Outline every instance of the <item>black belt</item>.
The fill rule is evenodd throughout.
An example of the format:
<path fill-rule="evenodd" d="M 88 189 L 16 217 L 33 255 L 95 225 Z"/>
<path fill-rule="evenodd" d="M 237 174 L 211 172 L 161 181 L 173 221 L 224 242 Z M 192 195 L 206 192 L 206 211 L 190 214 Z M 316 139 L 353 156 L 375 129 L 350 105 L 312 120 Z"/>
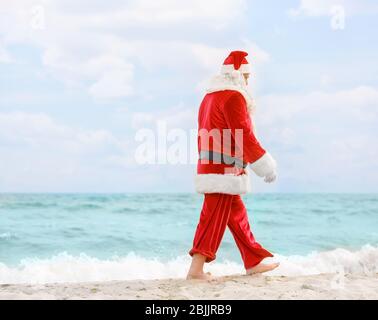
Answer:
<path fill-rule="evenodd" d="M 239 168 L 245 169 L 246 168 L 248 164 L 237 158 L 213 151 L 209 151 L 202 150 L 199 154 L 199 159 L 201 160 L 206 159 L 215 163 L 220 164 L 233 165 Z"/>

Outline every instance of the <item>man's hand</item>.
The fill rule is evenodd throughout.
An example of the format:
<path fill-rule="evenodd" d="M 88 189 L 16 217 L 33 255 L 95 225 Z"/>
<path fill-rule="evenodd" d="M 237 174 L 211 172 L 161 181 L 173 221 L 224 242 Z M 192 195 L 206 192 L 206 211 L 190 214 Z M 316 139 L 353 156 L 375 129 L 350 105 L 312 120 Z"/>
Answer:
<path fill-rule="evenodd" d="M 267 183 L 271 183 L 275 181 L 277 176 L 277 175 L 276 171 L 274 171 L 270 173 L 265 176 L 264 181 Z"/>

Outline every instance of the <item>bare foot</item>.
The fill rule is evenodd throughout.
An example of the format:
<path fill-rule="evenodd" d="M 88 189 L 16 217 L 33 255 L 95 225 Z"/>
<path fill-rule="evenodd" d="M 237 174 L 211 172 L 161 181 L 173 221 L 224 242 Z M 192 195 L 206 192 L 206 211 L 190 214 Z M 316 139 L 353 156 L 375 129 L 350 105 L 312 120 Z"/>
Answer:
<path fill-rule="evenodd" d="M 262 273 L 267 272 L 273 270 L 279 266 L 281 264 L 279 263 L 265 264 L 261 263 L 251 268 L 246 270 L 246 274 L 249 275 L 255 274 L 258 273 Z"/>
<path fill-rule="evenodd" d="M 201 272 L 203 273 L 193 274 L 188 274 L 186 278 L 188 280 L 213 280 L 214 278 L 211 274 L 210 272 L 205 272 L 207 273 Z"/>

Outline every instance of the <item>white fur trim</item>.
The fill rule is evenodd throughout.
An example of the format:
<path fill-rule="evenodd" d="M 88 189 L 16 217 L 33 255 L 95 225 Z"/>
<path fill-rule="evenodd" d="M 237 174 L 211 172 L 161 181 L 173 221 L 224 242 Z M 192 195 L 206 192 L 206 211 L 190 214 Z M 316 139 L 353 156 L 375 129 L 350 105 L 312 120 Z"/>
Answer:
<path fill-rule="evenodd" d="M 203 194 L 206 193 L 219 193 L 230 194 L 234 195 L 243 194 L 247 193 L 251 191 L 251 187 L 249 175 L 250 174 L 246 173 L 241 175 L 225 174 L 197 174 L 195 177 L 195 186 L 196 192 Z M 248 172 L 247 170 L 244 171 Z"/>
<path fill-rule="evenodd" d="M 226 65 L 222 65 L 221 69 L 221 73 L 231 73 L 236 70 L 233 64 L 228 64 Z M 238 70 L 239 71 L 242 73 L 250 73 L 250 65 L 248 64 L 241 64 L 241 65 Z"/>
<path fill-rule="evenodd" d="M 272 157 L 270 153 L 266 152 L 264 155 L 254 162 L 249 165 L 252 170 L 260 177 L 264 177 L 275 172 L 277 167 L 277 164 L 273 157 Z"/>
<path fill-rule="evenodd" d="M 250 73 L 251 71 L 250 64 L 241 64 L 241 65 L 239 69 L 240 72 L 245 73 Z"/>
<path fill-rule="evenodd" d="M 207 92 L 210 93 L 220 91 L 229 90 L 233 90 L 237 91 L 242 94 L 246 101 L 248 110 L 252 114 L 255 110 L 255 105 L 250 93 L 248 91 L 245 81 L 242 77 L 241 73 L 239 71 L 235 71 L 230 74 L 224 74 L 213 77 L 210 82 Z"/>

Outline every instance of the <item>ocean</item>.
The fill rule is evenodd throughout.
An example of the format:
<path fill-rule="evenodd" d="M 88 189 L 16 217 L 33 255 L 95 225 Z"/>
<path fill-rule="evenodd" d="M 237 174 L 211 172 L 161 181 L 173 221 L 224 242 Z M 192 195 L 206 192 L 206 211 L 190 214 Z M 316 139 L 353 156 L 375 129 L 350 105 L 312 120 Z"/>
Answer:
<path fill-rule="evenodd" d="M 188 252 L 191 247 L 202 204 L 202 195 L 181 193 L 177 194 L 0 194 L 0 283 L 45 283 L 166 278 L 184 277 L 191 261 Z M 281 266 L 269 274 L 293 276 L 328 272 L 359 273 L 378 273 L 378 194 L 314 194 L 253 194 L 243 196 L 248 212 L 250 225 L 256 240 L 276 256 L 272 260 L 281 262 Z M 219 275 L 243 272 L 242 261 L 230 231 L 226 230 L 215 261 L 206 265 L 207 270 Z"/>

